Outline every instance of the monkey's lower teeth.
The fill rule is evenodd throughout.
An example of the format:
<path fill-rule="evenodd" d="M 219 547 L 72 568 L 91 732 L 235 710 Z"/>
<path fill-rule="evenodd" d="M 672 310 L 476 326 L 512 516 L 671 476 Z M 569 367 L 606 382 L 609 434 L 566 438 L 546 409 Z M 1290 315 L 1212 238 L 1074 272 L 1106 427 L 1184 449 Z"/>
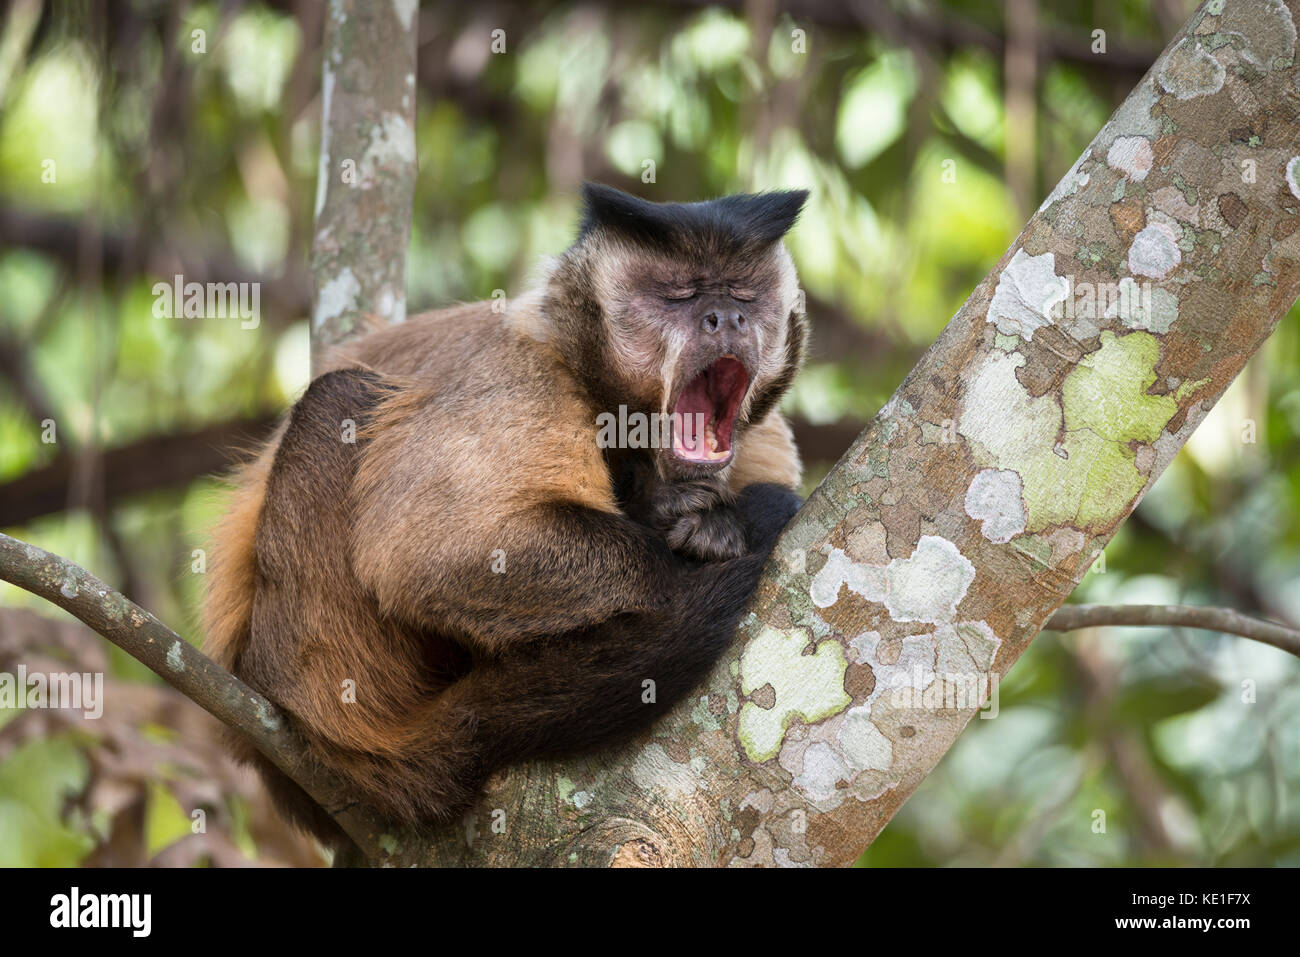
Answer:
<path fill-rule="evenodd" d="M 705 428 L 705 436 L 706 442 L 710 450 L 714 452 L 718 452 L 718 438 L 711 422 Z"/>

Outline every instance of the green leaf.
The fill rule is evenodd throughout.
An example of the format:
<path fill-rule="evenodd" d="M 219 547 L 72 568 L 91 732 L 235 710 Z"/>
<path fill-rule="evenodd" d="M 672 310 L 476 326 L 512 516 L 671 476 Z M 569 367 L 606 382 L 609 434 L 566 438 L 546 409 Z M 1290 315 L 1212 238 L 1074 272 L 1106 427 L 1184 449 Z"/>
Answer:
<path fill-rule="evenodd" d="M 166 786 L 158 782 L 150 782 L 145 824 L 146 854 L 150 859 L 165 848 L 191 833 L 191 821 L 189 816 Z"/>

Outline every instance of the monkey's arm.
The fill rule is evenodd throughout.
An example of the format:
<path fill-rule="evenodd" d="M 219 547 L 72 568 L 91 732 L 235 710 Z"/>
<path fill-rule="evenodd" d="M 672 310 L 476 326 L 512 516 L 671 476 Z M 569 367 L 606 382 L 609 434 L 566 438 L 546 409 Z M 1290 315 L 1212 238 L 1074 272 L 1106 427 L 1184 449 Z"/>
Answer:
<path fill-rule="evenodd" d="M 456 415 L 476 414 L 477 405 L 464 412 L 433 395 L 427 404 L 403 395 L 392 408 L 379 408 L 353 489 L 352 563 L 358 579 L 386 615 L 455 635 L 484 651 L 496 651 L 511 640 L 588 628 L 620 615 L 658 614 L 693 594 L 705 606 L 710 580 L 725 573 L 706 569 L 675 553 L 657 530 L 630 519 L 616 507 L 605 467 L 580 409 L 571 414 L 554 398 L 541 410 L 513 403 L 492 408 L 493 422 L 455 420 Z"/>
<path fill-rule="evenodd" d="M 620 515 L 571 504 L 545 503 L 503 518 L 493 527 L 448 529 L 434 544 L 393 535 L 391 525 L 379 516 L 365 516 L 354 541 L 354 564 L 359 580 L 376 597 L 384 613 L 459 636 L 485 650 L 494 651 L 515 638 L 552 634 L 598 624 L 620 614 L 651 613 L 662 609 L 685 585 L 692 569 L 669 549 L 662 537 Z"/>
<path fill-rule="evenodd" d="M 768 548 L 803 503 L 796 492 L 802 478 L 802 466 L 789 424 L 779 412 L 774 411 L 742 437 L 740 454 L 729 478 L 731 490 L 738 496 L 737 507 L 743 517 L 748 541 L 768 542 Z"/>

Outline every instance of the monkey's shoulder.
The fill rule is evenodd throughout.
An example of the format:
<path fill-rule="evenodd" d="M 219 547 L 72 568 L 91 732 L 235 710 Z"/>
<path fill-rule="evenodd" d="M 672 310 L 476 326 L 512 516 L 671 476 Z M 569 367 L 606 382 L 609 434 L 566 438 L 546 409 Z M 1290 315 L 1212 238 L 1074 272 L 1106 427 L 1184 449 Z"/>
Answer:
<path fill-rule="evenodd" d="M 404 324 L 371 332 L 337 350 L 293 412 L 287 443 L 298 430 L 304 442 L 337 441 L 346 419 L 355 423 L 358 442 L 351 465 L 354 496 L 363 518 L 396 508 L 437 507 L 447 521 L 466 527 L 487 523 L 493 514 L 550 501 L 578 503 L 605 510 L 614 508 L 610 481 L 597 442 L 596 412 L 572 373 L 547 345 L 521 332 L 485 302 L 413 317 Z M 347 460 L 348 450 L 335 447 L 326 452 L 330 459 Z"/>

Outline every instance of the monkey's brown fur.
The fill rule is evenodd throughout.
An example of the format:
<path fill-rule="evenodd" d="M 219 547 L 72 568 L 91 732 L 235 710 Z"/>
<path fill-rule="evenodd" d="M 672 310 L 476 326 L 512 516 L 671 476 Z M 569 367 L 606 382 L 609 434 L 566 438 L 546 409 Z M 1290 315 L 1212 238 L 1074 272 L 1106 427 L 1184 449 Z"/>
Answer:
<path fill-rule="evenodd" d="M 373 331 L 337 351 L 260 455 L 238 475 L 232 509 L 217 531 L 205 616 L 211 656 L 289 713 L 315 759 L 344 777 L 364 800 L 395 821 L 441 821 L 469 804 L 489 772 L 514 760 L 586 749 L 642 728 L 698 682 L 726 646 L 778 531 L 797 506 L 798 459 L 788 426 L 773 407 L 800 362 L 805 331 L 792 268 L 779 240 L 801 204 L 777 214 L 758 204 L 723 211 L 661 206 L 635 213 L 669 231 L 648 237 L 625 230 L 624 196 L 588 187 L 584 233 L 537 291 L 498 311 L 489 302 L 460 306 Z M 735 426 L 732 460 L 722 469 L 699 468 L 662 451 L 601 449 L 595 440 L 597 416 L 617 401 L 648 412 L 665 409 L 694 367 L 725 347 L 696 330 L 700 313 L 748 322 L 726 347 L 754 370 Z M 341 836 L 333 820 L 246 743 L 234 741 L 239 757 L 258 766 L 284 812 L 328 842 Z M 664 277 L 707 291 L 716 276 L 729 313 L 700 291 L 684 313 L 670 298 L 652 323 L 653 291 Z M 642 702 L 645 681 L 655 681 L 655 703 Z M 692 240 L 700 256 L 672 252 Z M 779 231 L 760 217 L 785 216 Z"/>

